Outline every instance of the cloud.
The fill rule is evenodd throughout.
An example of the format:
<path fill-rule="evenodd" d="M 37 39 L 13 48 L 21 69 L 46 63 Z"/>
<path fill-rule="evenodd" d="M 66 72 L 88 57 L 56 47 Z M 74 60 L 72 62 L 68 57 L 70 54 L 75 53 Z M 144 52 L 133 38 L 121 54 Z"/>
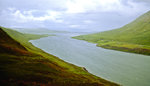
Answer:
<path fill-rule="evenodd" d="M 31 1 L 25 0 L 0 0 L 0 20 L 1 18 L 0 24 L 9 27 L 15 26 L 24 27 L 43 27 L 59 29 L 63 29 L 67 28 L 68 30 L 71 29 L 83 29 L 88 29 L 85 31 L 97 30 L 101 31 L 103 30 L 107 30 L 120 27 L 132 21 L 138 17 L 139 16 L 146 12 L 150 9 L 150 0 L 29 0 Z"/>
<path fill-rule="evenodd" d="M 115 8 L 117 8 L 115 7 L 120 5 L 120 4 L 119 0 L 85 0 L 87 1 L 83 0 L 69 0 L 67 3 L 67 13 L 81 13 L 93 10 L 97 10 L 97 8 L 100 8 L 99 11 L 106 11 L 111 10 Z"/>
<path fill-rule="evenodd" d="M 132 1 L 140 2 L 149 3 L 150 5 L 150 0 L 134 0 Z"/>
<path fill-rule="evenodd" d="M 133 0 L 85 0 L 87 1 L 83 0 L 69 0 L 66 5 L 68 6 L 66 6 L 67 8 L 66 13 L 77 13 L 75 14 L 80 13 L 95 12 L 116 12 L 123 15 L 123 14 L 128 15 L 126 14 L 130 15 L 133 15 L 137 13 L 137 12 L 141 12 L 141 10 L 147 8 L 146 3 L 137 3 Z M 129 12 L 129 10 L 132 10 L 132 12 Z"/>
<path fill-rule="evenodd" d="M 64 21 L 60 19 L 59 20 L 61 13 L 60 12 L 54 11 L 47 11 L 45 15 L 37 17 L 36 18 L 33 14 L 33 12 L 37 12 L 37 10 L 33 10 L 25 11 L 21 12 L 20 10 L 17 10 L 14 12 L 10 14 L 12 15 L 16 18 L 16 22 L 18 19 L 18 21 L 23 22 L 36 21 L 45 21 L 50 20 L 55 22 L 59 22 L 60 23 Z"/>
<path fill-rule="evenodd" d="M 75 28 L 80 27 L 80 25 L 69 25 L 70 28 Z"/>
<path fill-rule="evenodd" d="M 90 24 L 94 22 L 95 21 L 90 20 L 86 20 L 82 22 L 86 23 L 84 24 Z"/>

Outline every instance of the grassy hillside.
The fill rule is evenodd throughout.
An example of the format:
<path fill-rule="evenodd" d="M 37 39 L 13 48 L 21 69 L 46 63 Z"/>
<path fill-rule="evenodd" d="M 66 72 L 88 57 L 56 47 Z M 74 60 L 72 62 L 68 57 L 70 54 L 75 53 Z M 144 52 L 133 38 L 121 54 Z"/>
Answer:
<path fill-rule="evenodd" d="M 91 42 L 97 43 L 97 47 L 98 46 L 105 48 L 113 49 L 123 51 L 137 53 L 148 55 L 150 55 L 150 11 L 146 13 L 138 18 L 134 21 L 118 29 L 116 29 L 108 31 L 92 34 L 79 36 L 73 38 L 84 40 Z"/>
<path fill-rule="evenodd" d="M 101 78 L 95 76 L 87 72 L 84 68 L 80 67 L 67 63 L 52 55 L 46 53 L 38 48 L 34 47 L 31 43 L 28 42 L 29 40 L 47 36 L 48 35 L 39 35 L 23 34 L 6 28 L 0 27 L 0 85 L 3 86 L 119 86 L 116 84 L 108 81 Z"/>

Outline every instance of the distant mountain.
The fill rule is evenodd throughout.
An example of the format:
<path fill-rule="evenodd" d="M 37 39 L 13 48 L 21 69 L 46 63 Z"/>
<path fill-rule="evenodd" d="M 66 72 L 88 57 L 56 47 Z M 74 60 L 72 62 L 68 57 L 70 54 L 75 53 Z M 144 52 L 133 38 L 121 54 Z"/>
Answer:
<path fill-rule="evenodd" d="M 67 33 L 67 31 L 62 31 L 52 30 L 45 28 L 13 28 L 13 29 L 23 33 L 27 33 L 36 34 L 46 34 L 59 33 Z"/>
<path fill-rule="evenodd" d="M 36 47 L 35 47 L 29 42 L 27 41 L 37 39 L 42 37 L 46 37 L 48 35 L 41 35 L 25 34 L 9 29 L 1 27 L 0 28 L 0 86 L 119 86 L 116 84 L 108 81 L 95 76 L 89 73 L 86 69 L 82 67 L 78 67 L 72 64 L 70 64 L 54 56 L 47 53 Z"/>
<path fill-rule="evenodd" d="M 77 37 L 73 37 L 75 38 L 88 41 L 91 42 L 97 43 L 97 47 L 98 46 L 105 48 L 113 49 L 123 51 L 137 53 L 143 54 L 150 55 L 150 11 L 146 13 L 141 16 L 134 21 L 118 29 L 111 30 L 93 34 L 79 36 Z"/>

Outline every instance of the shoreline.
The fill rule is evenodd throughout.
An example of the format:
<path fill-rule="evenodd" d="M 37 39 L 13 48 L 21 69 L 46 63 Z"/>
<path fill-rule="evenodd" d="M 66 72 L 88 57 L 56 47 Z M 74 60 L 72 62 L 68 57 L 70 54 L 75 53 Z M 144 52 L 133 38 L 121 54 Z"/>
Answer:
<path fill-rule="evenodd" d="M 75 37 L 71 37 L 74 39 L 82 40 L 87 41 L 87 42 L 96 44 L 97 47 L 101 47 L 101 48 L 113 50 L 125 52 L 129 53 L 133 53 L 138 54 L 150 56 L 150 46 L 144 45 L 134 44 L 123 42 L 116 41 L 104 40 L 99 40 L 95 42 L 80 38 L 79 39 L 80 35 L 79 37 L 77 36 Z"/>

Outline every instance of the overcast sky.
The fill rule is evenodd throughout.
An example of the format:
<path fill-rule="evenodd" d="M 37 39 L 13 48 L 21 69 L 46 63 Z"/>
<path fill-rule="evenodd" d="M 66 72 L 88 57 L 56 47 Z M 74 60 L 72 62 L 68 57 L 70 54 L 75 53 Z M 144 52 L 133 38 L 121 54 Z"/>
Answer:
<path fill-rule="evenodd" d="M 132 21 L 137 18 L 137 17 L 150 10 L 150 0 L 0 0 L 0 26 L 16 28 L 46 28 L 58 30 L 79 31 L 101 31 L 113 29 L 118 28 Z"/>

